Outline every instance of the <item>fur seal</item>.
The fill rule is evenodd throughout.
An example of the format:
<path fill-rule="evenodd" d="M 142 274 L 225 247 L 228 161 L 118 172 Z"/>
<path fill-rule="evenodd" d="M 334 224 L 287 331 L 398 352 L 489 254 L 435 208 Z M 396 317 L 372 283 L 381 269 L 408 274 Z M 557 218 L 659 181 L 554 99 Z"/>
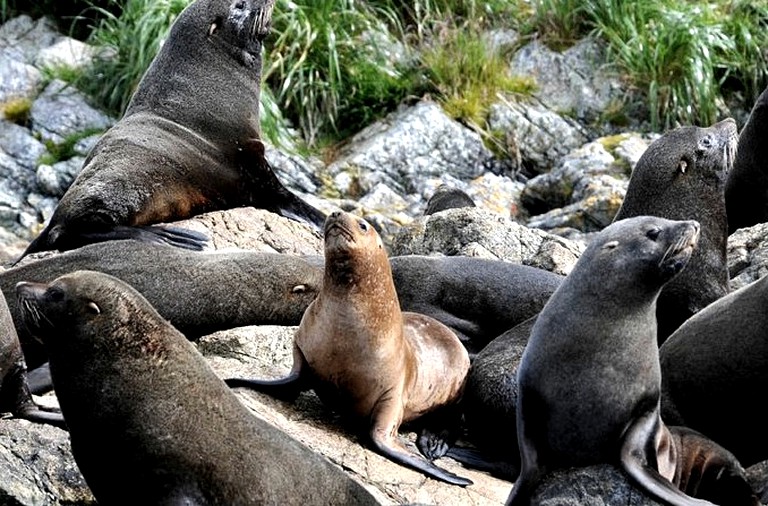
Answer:
<path fill-rule="evenodd" d="M 462 190 L 445 184 L 441 184 L 427 202 L 427 206 L 423 214 L 427 216 L 447 209 L 467 207 L 476 207 L 476 204 L 468 194 Z"/>
<path fill-rule="evenodd" d="M 21 347 L 5 297 L 0 292 L 0 413 L 9 412 L 16 417 L 36 422 L 51 424 L 62 428 L 66 428 L 62 414 L 48 410 L 35 404 L 27 384 L 27 371 Z"/>
<path fill-rule="evenodd" d="M 148 504 L 216 504 L 239 505 L 264 504 L 378 504 L 370 494 L 337 467 L 251 413 L 213 371 L 192 344 L 151 307 L 144 297 L 124 282 L 103 273 L 77 271 L 45 284 L 21 282 L 17 288 L 26 323 L 35 329 L 48 347 L 55 390 L 70 432 L 73 457 L 99 504 L 125 505 Z"/>
<path fill-rule="evenodd" d="M 521 460 L 521 471 L 508 500 L 509 505 L 528 504 L 541 476 L 554 469 L 610 463 L 620 466 L 641 489 L 656 499 L 671 505 L 702 505 L 711 503 L 690 497 L 677 488 L 701 470 L 717 478 L 727 473 L 710 473 L 706 468 L 707 459 L 690 460 L 660 417 L 661 376 L 656 338 L 655 302 L 663 286 L 684 268 L 692 255 L 699 237 L 699 225 L 694 221 L 672 221 L 654 217 L 636 217 L 613 223 L 594 237 L 572 270 L 538 315 L 518 369 L 517 429 Z M 715 485 L 730 486 L 716 479 Z M 693 469 L 685 469 L 693 461 Z"/>
<path fill-rule="evenodd" d="M 540 311 L 548 299 L 565 277 L 542 269 L 495 260 L 456 256 L 442 257 L 407 255 L 390 258 L 393 278 L 402 310 L 431 316 L 453 330 L 471 354 L 477 353 L 499 335 Z"/>
<path fill-rule="evenodd" d="M 768 441 L 765 437 L 764 416 L 760 405 L 749 400 L 761 398 L 768 383 L 768 341 L 765 336 L 768 325 L 768 276 L 762 278 L 731 293 L 710 305 L 684 323 L 660 348 L 662 379 L 662 417 L 671 424 L 684 425 L 703 433 L 731 451 L 746 467 L 768 459 Z"/>
<path fill-rule="evenodd" d="M 102 136 L 89 154 L 80 173 L 60 201 L 48 225 L 22 255 L 51 249 L 68 250 L 93 242 L 123 238 L 132 238 L 200 249 L 203 237 L 196 233 L 152 224 L 177 221 L 203 212 L 245 206 L 262 208 L 321 227 L 325 216 L 289 191 L 278 180 L 264 156 L 264 146 L 260 140 L 259 109 L 262 45 L 269 32 L 274 0 L 196 0 L 185 9 L 174 22 L 168 38 L 144 75 L 122 118 Z"/>
<path fill-rule="evenodd" d="M 738 145 L 732 170 L 728 176 L 725 188 L 725 198 L 728 221 L 728 232 L 732 233 L 739 228 L 748 227 L 760 223 L 768 222 L 768 173 L 765 163 L 768 158 L 768 146 L 764 146 L 768 124 L 768 87 L 758 98 L 751 111 L 748 120 L 739 134 Z"/>
<path fill-rule="evenodd" d="M 648 215 L 674 220 L 695 220 L 701 224 L 701 234 L 698 246 L 686 269 L 663 288 L 657 304 L 658 336 L 660 344 L 686 319 L 727 293 L 729 281 L 726 256 L 727 222 L 724 191 L 726 176 L 733 163 L 738 138 L 735 121 L 729 118 L 708 128 L 689 126 L 671 130 L 650 144 L 632 172 L 624 201 L 616 216 L 615 221 L 635 216 Z"/>
<path fill-rule="evenodd" d="M 464 487 L 472 482 L 436 466 L 430 460 L 444 454 L 453 429 L 458 429 L 459 413 L 457 409 L 469 366 L 468 354 L 451 330 L 430 317 L 400 310 L 388 260 L 381 239 L 373 227 L 364 220 L 348 213 L 334 212 L 327 218 L 325 226 L 325 272 L 322 290 L 306 311 L 294 340 L 294 364 L 288 377 L 274 380 L 228 379 L 227 383 L 233 387 L 243 386 L 286 398 L 294 398 L 302 390 L 313 388 L 322 401 L 360 425 L 377 451 L 394 461 L 422 472 L 431 477 Z M 408 451 L 398 438 L 397 431 L 401 423 L 423 421 L 424 427 L 417 441 L 418 448 L 429 460 Z M 440 422 L 446 433 L 438 434 L 431 422 Z"/>
<path fill-rule="evenodd" d="M 323 270 L 298 256 L 248 251 L 197 252 L 156 244 L 130 240 L 117 240 L 97 243 L 30 262 L 0 273 L 0 288 L 5 295 L 16 326 L 28 367 L 35 369 L 48 359 L 46 349 L 23 325 L 22 310 L 16 301 L 15 286 L 19 281 L 50 282 L 61 275 L 77 270 L 92 270 L 110 274 L 128 283 L 142 293 L 159 313 L 191 340 L 216 331 L 240 326 L 270 324 L 275 325 L 298 325 L 305 309 L 321 289 Z"/>

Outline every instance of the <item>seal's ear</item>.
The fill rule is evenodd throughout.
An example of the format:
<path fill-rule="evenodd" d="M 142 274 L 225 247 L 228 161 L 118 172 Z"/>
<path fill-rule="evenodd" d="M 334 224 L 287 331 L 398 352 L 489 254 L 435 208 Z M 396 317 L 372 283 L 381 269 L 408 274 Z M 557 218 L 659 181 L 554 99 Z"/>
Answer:
<path fill-rule="evenodd" d="M 89 313 L 93 315 L 99 315 L 101 311 L 99 307 L 95 302 L 91 301 L 90 300 L 86 306 L 88 313 Z"/>
<path fill-rule="evenodd" d="M 683 174 L 686 172 L 688 163 L 684 160 L 680 160 L 678 167 L 679 172 Z"/>
<path fill-rule="evenodd" d="M 300 284 L 293 287 L 291 291 L 293 293 L 304 293 L 306 292 L 308 287 L 304 284 Z"/>
<path fill-rule="evenodd" d="M 208 31 L 208 35 L 209 37 L 213 35 L 214 33 L 218 28 L 217 22 L 216 24 L 215 22 L 211 24 Z"/>

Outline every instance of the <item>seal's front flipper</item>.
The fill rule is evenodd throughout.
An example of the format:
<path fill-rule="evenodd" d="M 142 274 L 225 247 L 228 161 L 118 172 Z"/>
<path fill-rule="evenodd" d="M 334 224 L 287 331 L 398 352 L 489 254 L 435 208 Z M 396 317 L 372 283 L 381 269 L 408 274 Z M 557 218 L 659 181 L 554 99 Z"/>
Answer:
<path fill-rule="evenodd" d="M 116 226 L 106 231 L 83 234 L 83 237 L 87 239 L 87 243 L 99 242 L 108 240 L 127 239 L 133 239 L 150 243 L 163 244 L 195 251 L 202 251 L 209 238 L 204 234 L 186 229 L 164 225 L 151 225 L 140 227 Z"/>
<path fill-rule="evenodd" d="M 637 485 L 652 497 L 664 503 L 676 506 L 712 506 L 713 503 L 693 498 L 687 495 L 677 488 L 671 481 L 676 471 L 678 457 L 676 447 L 671 441 L 670 433 L 661 420 L 657 404 L 656 409 L 649 411 L 635 419 L 625 431 L 620 454 L 621 467 L 627 472 Z"/>
<path fill-rule="evenodd" d="M 53 390 L 53 385 L 48 361 L 46 363 L 34 369 L 27 372 L 27 382 L 30 392 L 35 395 L 42 395 Z"/>
<path fill-rule="evenodd" d="M 52 425 L 62 429 L 67 430 L 67 426 L 62 414 L 58 411 L 55 411 L 51 408 L 43 408 L 35 404 L 31 404 L 20 409 L 13 413 L 14 416 L 18 418 L 25 419 L 32 422 Z"/>
<path fill-rule="evenodd" d="M 25 366 L 18 365 L 2 378 L 2 387 L 0 391 L 0 411 L 10 411 L 13 416 L 34 422 L 53 425 L 65 429 L 67 428 L 63 416 L 59 410 L 54 408 L 45 408 L 37 405 L 33 400 L 27 384 Z"/>
<path fill-rule="evenodd" d="M 283 378 L 272 380 L 264 380 L 237 378 L 231 378 L 225 379 L 225 383 L 231 388 L 243 387 L 265 393 L 271 396 L 282 400 L 291 401 L 295 400 L 301 392 L 307 389 L 304 385 L 304 382 L 298 373 L 291 373 L 290 375 Z"/>
<path fill-rule="evenodd" d="M 501 460 L 492 460 L 478 449 L 465 447 L 453 446 L 446 452 L 445 456 L 452 458 L 466 467 L 489 473 L 493 476 L 508 481 L 515 481 L 519 474 L 519 467 L 509 462 Z"/>
<path fill-rule="evenodd" d="M 265 155 L 265 148 L 263 142 L 258 139 L 251 139 L 242 146 L 240 152 L 240 162 L 242 167 L 251 177 L 251 183 L 256 191 L 252 191 L 250 205 L 257 208 L 269 210 L 287 218 L 308 224 L 318 232 L 323 230 L 326 215 L 300 198 L 289 190 L 279 181 Z"/>

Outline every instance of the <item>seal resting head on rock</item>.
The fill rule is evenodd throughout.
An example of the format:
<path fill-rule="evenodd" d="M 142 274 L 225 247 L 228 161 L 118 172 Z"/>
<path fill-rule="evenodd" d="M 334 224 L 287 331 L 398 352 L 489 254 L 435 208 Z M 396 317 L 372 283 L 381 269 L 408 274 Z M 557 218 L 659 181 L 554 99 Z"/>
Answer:
<path fill-rule="evenodd" d="M 283 397 L 294 397 L 302 390 L 313 388 L 322 401 L 363 425 L 375 449 L 392 460 L 449 483 L 465 486 L 472 482 L 434 465 L 430 460 L 443 455 L 452 441 L 459 417 L 458 406 L 469 367 L 468 353 L 451 330 L 433 318 L 415 313 L 401 312 L 387 256 L 378 233 L 364 220 L 348 213 L 336 212 L 327 217 L 325 228 L 325 271 L 322 290 L 306 310 L 294 340 L 294 364 L 288 377 L 275 380 L 226 380 L 231 387 L 244 386 Z M 418 448 L 429 460 L 408 451 L 398 438 L 397 431 L 402 422 L 419 421 L 424 427 L 417 441 Z"/>
<path fill-rule="evenodd" d="M 696 465 L 689 469 L 687 454 L 678 453 L 685 446 L 675 445 L 673 435 L 660 418 L 661 377 L 656 336 L 655 304 L 662 287 L 686 266 L 699 239 L 699 225 L 694 221 L 672 221 L 654 217 L 636 217 L 613 223 L 593 239 L 571 272 L 552 296 L 536 320 L 518 368 L 517 428 L 521 459 L 521 470 L 508 501 L 510 505 L 528 504 L 542 476 L 551 470 L 607 463 L 619 465 L 641 489 L 656 499 L 672 505 L 701 505 L 710 503 L 688 496 L 669 480 L 677 479 L 681 484 L 697 482 L 690 478 L 700 472 L 703 476 L 708 459 L 695 459 Z M 714 472 L 705 476 L 721 476 L 727 474 Z"/>
<path fill-rule="evenodd" d="M 106 274 L 89 271 L 75 271 L 46 284 L 20 282 L 17 289 L 27 324 L 35 329 L 48 348 L 55 391 L 70 432 L 72 452 L 76 462 L 99 504 L 124 505 L 186 504 L 227 505 L 278 504 L 378 504 L 366 490 L 320 456 L 251 413 L 215 373 L 194 346 L 155 311 L 139 293 L 124 282 Z"/>
<path fill-rule="evenodd" d="M 728 234 L 728 223 L 725 204 L 725 187 L 727 174 L 733 164 L 738 138 L 736 123 L 729 118 L 707 128 L 688 126 L 671 130 L 649 145 L 633 170 L 622 206 L 615 217 L 615 221 L 636 216 L 649 215 L 674 220 L 694 220 L 700 222 L 701 232 L 698 246 L 685 270 L 663 288 L 657 304 L 658 338 L 660 344 L 685 320 L 714 301 L 728 293 L 729 283 L 726 254 L 726 242 Z"/>
<path fill-rule="evenodd" d="M 285 188 L 276 177 L 265 157 L 264 146 L 260 139 L 259 104 L 263 41 L 269 33 L 274 0 L 196 0 L 179 15 L 160 51 L 144 75 L 121 120 L 105 133 L 90 152 L 80 173 L 60 201 L 49 223 L 22 255 L 52 249 L 65 250 L 104 240 L 130 238 L 200 249 L 205 238 L 195 232 L 152 224 L 178 221 L 203 212 L 246 206 L 262 208 L 321 227 L 325 216 Z"/>

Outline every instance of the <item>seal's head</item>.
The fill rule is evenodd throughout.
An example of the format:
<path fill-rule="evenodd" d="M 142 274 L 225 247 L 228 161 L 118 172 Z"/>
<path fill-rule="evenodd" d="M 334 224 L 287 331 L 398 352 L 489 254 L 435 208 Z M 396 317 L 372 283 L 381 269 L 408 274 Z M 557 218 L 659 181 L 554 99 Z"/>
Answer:
<path fill-rule="evenodd" d="M 236 54 L 242 52 L 242 58 L 247 63 L 251 63 L 252 58 L 260 60 L 263 42 L 270 32 L 272 16 L 275 0 L 218 0 L 209 2 L 209 8 L 207 28 L 208 39 L 221 44 Z"/>
<path fill-rule="evenodd" d="M 382 240 L 372 225 L 365 220 L 352 214 L 344 212 L 334 212 L 327 217 L 324 228 L 326 279 L 336 284 L 346 285 L 362 282 L 363 277 L 373 279 L 378 278 L 380 270 L 385 270 L 391 279 L 391 273 L 389 264 Z"/>

